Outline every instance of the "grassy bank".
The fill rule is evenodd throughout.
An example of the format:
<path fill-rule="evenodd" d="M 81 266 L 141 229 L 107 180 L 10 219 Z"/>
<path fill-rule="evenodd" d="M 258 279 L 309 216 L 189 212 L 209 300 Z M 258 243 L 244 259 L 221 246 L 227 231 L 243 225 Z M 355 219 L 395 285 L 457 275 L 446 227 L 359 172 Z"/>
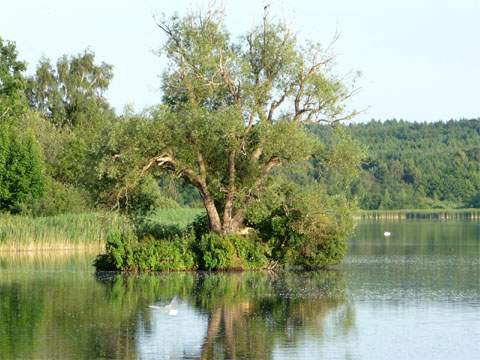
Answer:
<path fill-rule="evenodd" d="M 67 250 L 71 249 L 88 250 L 98 250 L 103 248 L 107 231 L 111 226 L 121 226 L 123 219 L 119 216 L 111 214 L 91 213 L 85 214 L 69 214 L 47 217 L 32 217 L 8 215 L 4 214 L 0 215 L 0 252 L 11 251 L 50 250 Z"/>
<path fill-rule="evenodd" d="M 406 209 L 400 210 L 370 210 L 372 211 L 363 210 L 359 211 L 355 216 L 357 220 L 402 220 L 415 219 L 462 220 L 480 220 L 480 209 Z"/>
<path fill-rule="evenodd" d="M 194 208 L 174 208 L 172 209 L 162 209 L 158 210 L 153 214 L 147 217 L 147 219 L 153 222 L 164 225 L 177 225 L 183 228 L 192 223 L 196 217 L 204 212 L 204 209 Z"/>

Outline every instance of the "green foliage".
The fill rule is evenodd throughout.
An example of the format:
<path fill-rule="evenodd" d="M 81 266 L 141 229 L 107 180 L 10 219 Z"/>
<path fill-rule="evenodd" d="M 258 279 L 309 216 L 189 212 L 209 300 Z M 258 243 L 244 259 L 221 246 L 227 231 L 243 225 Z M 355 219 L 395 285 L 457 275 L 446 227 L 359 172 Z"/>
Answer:
<path fill-rule="evenodd" d="M 198 245 L 198 254 L 200 261 L 200 267 L 206 270 L 261 269 L 266 267 L 268 263 L 266 255 L 267 250 L 265 245 L 257 238 L 253 236 L 246 237 L 242 236 L 234 235 L 221 236 L 214 233 L 208 233 L 203 235 Z"/>
<path fill-rule="evenodd" d="M 24 92 L 26 85 L 26 81 L 24 77 L 24 73 L 26 69 L 26 63 L 17 59 L 18 55 L 15 44 L 14 42 L 6 41 L 0 37 L 0 123 L 7 121 L 10 119 L 16 119 L 24 113 L 27 108 L 27 104 Z"/>
<path fill-rule="evenodd" d="M 343 196 L 329 196 L 322 184 L 305 189 L 291 183 L 273 184 L 269 192 L 256 204 L 249 211 L 249 221 L 258 231 L 271 250 L 271 258 L 281 264 L 306 267 L 308 268 L 321 267 L 339 262 L 345 254 L 347 240 L 354 228 L 351 205 Z"/>
<path fill-rule="evenodd" d="M 468 207 L 473 208 L 480 208 L 480 193 L 479 193 L 476 195 L 472 196 L 469 200 L 467 204 Z"/>
<path fill-rule="evenodd" d="M 188 226 L 188 229 L 194 233 L 196 238 L 199 239 L 205 234 L 209 233 L 211 229 L 209 219 L 207 214 L 205 213 L 199 213 Z"/>
<path fill-rule="evenodd" d="M 106 253 L 97 257 L 95 264 L 98 270 L 149 271 L 171 271 L 203 269 L 208 270 L 230 270 L 261 269 L 266 267 L 268 263 L 266 245 L 257 237 L 232 235 L 222 236 L 212 233 L 203 233 L 199 237 L 195 236 L 194 226 L 183 228 L 171 224 L 167 225 L 153 222 L 147 218 L 137 223 L 135 227 L 129 226 L 112 229 L 107 238 Z"/>
<path fill-rule="evenodd" d="M 180 237 L 186 233 L 190 233 L 183 227 L 181 227 L 177 224 L 166 224 L 147 217 L 148 218 L 143 218 L 137 219 L 137 223 L 135 225 L 138 238 L 151 237 L 158 239 L 167 239 L 176 237 Z"/>
<path fill-rule="evenodd" d="M 152 176 L 147 176 L 139 181 L 139 182 L 120 202 L 120 208 L 129 213 L 132 213 L 136 215 L 145 215 L 160 209 L 174 209 L 179 207 L 179 204 L 172 199 L 166 197 L 161 190 L 157 181 Z"/>
<path fill-rule="evenodd" d="M 4 124 L 0 124 L 0 211 L 20 212 L 22 203 L 29 199 L 35 199 L 42 195 L 44 188 L 44 184 L 43 165 L 39 148 L 32 134 L 17 134 L 15 129 L 10 126 Z"/>
<path fill-rule="evenodd" d="M 101 160 L 97 168 L 104 189 L 100 198 L 111 199 L 127 198 L 129 193 L 149 171 L 155 177 L 161 172 L 168 172 L 196 189 L 207 213 L 210 230 L 218 234 L 233 234 L 244 228 L 246 208 L 264 191 L 267 180 L 274 168 L 305 161 L 321 151 L 322 145 L 305 127 L 305 123 L 331 122 L 352 117 L 355 112 L 349 112 L 344 104 L 353 91 L 332 72 L 332 57 L 319 44 L 301 43 L 284 24 L 271 22 L 268 18 L 236 41 L 225 27 L 222 12 L 211 9 L 203 14 L 189 14 L 184 17 L 174 16 L 157 23 L 167 37 L 161 51 L 170 63 L 162 78 L 163 103 L 139 115 L 125 114 L 121 123 L 115 125 L 98 153 Z M 350 148 L 342 147 L 342 154 L 346 154 Z M 337 155 L 336 160 L 341 163 L 343 155 Z M 358 157 L 350 157 L 351 163 Z"/>
<path fill-rule="evenodd" d="M 191 249 L 191 239 L 180 237 L 176 237 L 171 239 L 159 241 L 152 238 L 147 238 L 143 240 L 136 250 L 135 253 L 134 263 L 138 266 L 138 270 L 142 271 L 149 270 L 161 271 L 196 270 L 196 262 L 195 255 Z"/>
<path fill-rule="evenodd" d="M 68 213 L 85 213 L 91 210 L 90 198 L 88 193 L 83 189 L 59 182 L 51 178 L 47 178 L 45 182 L 45 188 L 41 197 L 28 199 L 22 203 L 22 213 L 37 216 L 50 216 Z"/>
<path fill-rule="evenodd" d="M 29 199 L 35 199 L 42 195 L 44 187 L 44 168 L 41 150 L 28 123 L 32 115 L 28 110 L 27 102 L 24 93 L 26 82 L 24 75 L 26 64 L 17 59 L 16 45 L 12 42 L 5 41 L 0 38 L 0 211 L 21 212 L 22 203 Z"/>
<path fill-rule="evenodd" d="M 161 173 L 157 178 L 158 183 L 164 195 L 165 196 L 173 200 L 178 204 L 183 207 L 201 208 L 203 205 L 198 189 L 193 186 L 187 182 L 183 179 L 172 175 L 168 173 Z"/>
<path fill-rule="evenodd" d="M 159 195 L 158 191 L 150 178 L 141 182 L 146 159 L 155 156 L 159 148 L 163 146 L 162 137 L 162 126 L 158 122 L 152 121 L 140 115 L 133 115 L 127 112 L 120 120 L 105 128 L 99 136 L 98 145 L 95 149 L 92 161 L 95 168 L 95 181 L 92 185 L 92 191 L 100 203 L 110 207 L 116 206 L 121 208 L 127 206 L 130 194 L 140 196 L 142 189 L 148 187 Z"/>
<path fill-rule="evenodd" d="M 358 198 L 359 206 L 363 209 L 405 209 L 478 207 L 477 203 L 472 201 L 480 191 L 480 119 L 428 123 L 415 123 L 393 120 L 383 122 L 375 121 L 365 124 L 350 125 L 346 130 L 354 140 L 367 145 L 368 157 L 363 161 L 360 176 L 348 187 L 352 197 Z M 323 127 L 315 127 L 311 129 L 323 141 L 330 136 Z"/>
<path fill-rule="evenodd" d="M 357 180 L 361 170 L 361 163 L 366 159 L 367 155 L 366 146 L 350 134 L 347 127 L 339 125 L 333 127 L 327 126 L 310 126 L 309 129 L 313 134 L 321 134 L 320 138 L 324 148 L 316 154 L 311 161 L 311 167 L 308 171 L 309 175 L 317 182 L 324 184 L 328 193 L 332 195 L 341 194 L 349 194 L 352 184 Z"/>
<path fill-rule="evenodd" d="M 31 106 L 38 110 L 54 124 L 58 126 L 73 125 L 83 122 L 90 124 L 97 113 L 110 111 L 108 104 L 103 97 L 103 93 L 108 87 L 113 76 L 112 66 L 105 63 L 95 65 L 95 56 L 93 52 L 87 51 L 69 58 L 65 55 L 58 60 L 55 69 L 47 58 L 41 60 L 33 77 L 29 79 L 27 93 Z"/>
<path fill-rule="evenodd" d="M 31 127 L 43 149 L 45 164 L 45 172 L 53 185 L 48 192 L 55 200 L 53 205 L 29 203 L 26 208 L 35 208 L 34 212 L 40 215 L 47 215 L 57 212 L 53 207 L 58 207 L 58 211 L 70 212 L 78 212 L 82 206 L 91 208 L 98 203 L 98 194 L 96 181 L 99 158 L 99 149 L 105 141 L 105 137 L 116 116 L 103 97 L 103 93 L 107 88 L 111 78 L 111 66 L 104 64 L 98 65 L 94 64 L 94 53 L 86 52 L 77 56 L 71 57 L 64 56 L 58 60 L 56 68 L 54 70 L 47 59 L 41 60 L 35 75 L 29 79 L 26 92 L 36 115 L 26 126 Z M 45 208 L 45 214 L 40 212 Z"/>
<path fill-rule="evenodd" d="M 110 233 L 107 239 L 106 250 L 107 254 L 98 256 L 94 264 L 98 270 L 150 271 L 196 270 L 196 257 L 192 250 L 193 238 L 187 233 L 181 233 L 164 231 L 162 234 L 163 238 L 159 240 L 149 234 L 145 235 L 139 240 L 138 235 L 129 227 L 122 229 L 116 229 Z"/>

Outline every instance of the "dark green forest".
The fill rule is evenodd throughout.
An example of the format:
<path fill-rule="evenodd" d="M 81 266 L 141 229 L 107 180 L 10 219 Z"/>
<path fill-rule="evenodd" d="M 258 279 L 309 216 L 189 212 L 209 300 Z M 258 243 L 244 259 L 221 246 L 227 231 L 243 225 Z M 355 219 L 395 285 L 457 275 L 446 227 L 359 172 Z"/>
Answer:
<path fill-rule="evenodd" d="M 362 164 L 360 175 L 350 189 L 351 195 L 357 199 L 359 207 L 366 210 L 385 209 L 476 208 L 480 207 L 480 119 L 462 120 L 442 122 L 408 122 L 396 119 L 385 121 L 373 121 L 363 124 L 353 124 L 346 127 L 352 137 L 366 147 L 367 155 Z M 316 127 L 311 130 L 322 138 L 328 135 L 324 128 Z"/>

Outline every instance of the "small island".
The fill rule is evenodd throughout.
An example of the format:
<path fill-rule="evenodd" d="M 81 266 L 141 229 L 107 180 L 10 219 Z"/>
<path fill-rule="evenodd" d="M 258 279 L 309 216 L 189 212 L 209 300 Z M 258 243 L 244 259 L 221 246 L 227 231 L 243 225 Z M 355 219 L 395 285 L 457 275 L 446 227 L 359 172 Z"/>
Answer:
<path fill-rule="evenodd" d="M 318 44 L 301 42 L 283 23 L 270 21 L 266 12 L 263 22 L 235 41 L 226 28 L 220 11 L 211 10 L 206 13 L 166 19 L 156 22 L 166 39 L 161 52 L 169 60 L 169 67 L 162 75 L 163 102 L 139 116 L 129 116 L 119 125 L 104 151 L 104 175 L 118 174 L 114 181 L 120 184 L 117 196 L 123 209 L 131 207 L 128 203 L 129 192 L 136 186 L 167 173 L 182 180 L 198 192 L 205 212 L 184 229 L 175 226 L 148 228 L 139 216 L 131 217 L 130 227 L 110 233 L 107 242 L 107 253 L 97 258 L 96 267 L 100 270 L 229 270 L 268 269 L 287 266 L 315 268 L 339 262 L 345 254 L 345 241 L 353 230 L 352 205 L 343 190 L 353 176 L 363 155 L 362 147 L 348 136 L 338 122 L 355 117 L 356 111 L 348 109 L 346 102 L 355 92 L 354 85 L 343 83 L 332 71 L 333 56 Z M 316 160 L 320 180 L 308 186 L 294 181 L 294 177 L 302 175 L 294 167 L 309 160 Z M 329 130 L 328 143 L 322 142 L 308 130 L 308 125 L 323 124 Z M 323 180 L 333 173 L 338 174 L 338 189 L 328 189 Z"/>

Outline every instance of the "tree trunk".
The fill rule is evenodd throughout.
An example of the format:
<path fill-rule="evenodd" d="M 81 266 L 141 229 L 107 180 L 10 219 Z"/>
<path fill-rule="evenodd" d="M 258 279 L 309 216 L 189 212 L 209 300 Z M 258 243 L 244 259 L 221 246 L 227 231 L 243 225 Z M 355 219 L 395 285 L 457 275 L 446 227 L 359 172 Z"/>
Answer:
<path fill-rule="evenodd" d="M 243 209 L 239 209 L 233 217 L 231 221 L 231 231 L 237 233 L 241 231 L 244 227 L 245 215 L 245 210 Z"/>
<path fill-rule="evenodd" d="M 209 219 L 211 230 L 214 232 L 218 234 L 222 234 L 222 226 L 220 218 L 217 210 L 213 200 L 212 200 L 208 194 L 203 194 L 202 192 L 203 202 Z"/>
<path fill-rule="evenodd" d="M 228 234 L 233 232 L 232 225 L 232 214 L 234 202 L 235 188 L 235 177 L 236 173 L 235 162 L 235 157 L 236 153 L 235 150 L 232 150 L 229 155 L 228 166 L 228 174 L 229 178 L 228 183 L 227 192 L 225 196 L 225 203 L 223 215 L 223 233 Z"/>

